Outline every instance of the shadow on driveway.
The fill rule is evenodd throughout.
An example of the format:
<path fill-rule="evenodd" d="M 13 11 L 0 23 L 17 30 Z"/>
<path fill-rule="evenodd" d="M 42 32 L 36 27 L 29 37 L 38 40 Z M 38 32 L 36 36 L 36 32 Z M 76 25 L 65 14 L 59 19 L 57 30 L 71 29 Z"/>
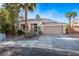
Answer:
<path fill-rule="evenodd" d="M 49 49 L 35 48 L 21 47 L 6 47 L 2 49 L 0 49 L 0 55 L 3 56 L 79 56 L 79 54 L 65 51 L 53 50 Z"/>

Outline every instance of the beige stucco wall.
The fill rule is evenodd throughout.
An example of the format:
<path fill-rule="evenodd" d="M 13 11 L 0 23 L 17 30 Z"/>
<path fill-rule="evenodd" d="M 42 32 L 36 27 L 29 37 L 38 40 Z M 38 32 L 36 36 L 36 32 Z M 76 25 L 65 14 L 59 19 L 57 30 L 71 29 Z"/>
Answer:
<path fill-rule="evenodd" d="M 70 25 L 75 26 L 79 26 L 79 20 L 76 20 L 70 23 L 72 24 Z M 75 23 L 76 21 L 77 23 L 78 24 Z"/>
<path fill-rule="evenodd" d="M 79 32 L 79 20 L 75 20 L 74 22 L 71 22 L 72 27 L 74 30 Z"/>
<path fill-rule="evenodd" d="M 42 22 L 40 21 L 28 21 L 28 25 L 29 23 L 28 27 L 29 27 L 28 31 L 31 31 L 31 24 L 35 24 L 36 22 L 37 26 L 38 26 L 42 28 Z M 41 30 L 42 30 L 42 29 L 41 28 Z"/>
<path fill-rule="evenodd" d="M 52 23 L 45 23 L 47 24 L 43 24 L 43 26 L 64 26 L 64 24 Z"/>

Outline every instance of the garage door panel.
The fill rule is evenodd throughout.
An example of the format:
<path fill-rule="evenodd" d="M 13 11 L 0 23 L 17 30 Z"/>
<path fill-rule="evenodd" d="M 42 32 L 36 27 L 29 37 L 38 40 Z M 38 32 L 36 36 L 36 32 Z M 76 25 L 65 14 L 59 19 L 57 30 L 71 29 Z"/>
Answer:
<path fill-rule="evenodd" d="M 60 26 L 45 26 L 44 29 L 44 34 L 62 34 L 62 27 Z"/>

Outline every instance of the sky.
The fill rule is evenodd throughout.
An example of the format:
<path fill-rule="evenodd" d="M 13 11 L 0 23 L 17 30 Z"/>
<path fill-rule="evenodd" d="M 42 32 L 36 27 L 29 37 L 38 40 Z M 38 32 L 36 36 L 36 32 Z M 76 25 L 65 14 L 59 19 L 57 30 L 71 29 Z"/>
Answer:
<path fill-rule="evenodd" d="M 40 3 L 38 4 L 37 5 L 37 6 L 35 10 L 33 11 L 35 12 L 28 12 L 28 18 L 35 18 L 36 15 L 39 14 L 41 18 L 45 18 L 53 20 L 60 22 L 63 22 L 68 23 L 68 19 L 65 17 L 65 13 L 70 11 L 74 11 L 77 12 L 77 15 L 75 19 L 79 19 L 79 2 L 78 4 L 76 3 Z"/>
<path fill-rule="evenodd" d="M 68 23 L 68 19 L 65 17 L 65 13 L 70 11 L 74 11 L 77 12 L 77 15 L 75 19 L 79 19 L 79 3 L 37 3 L 36 9 L 32 12 L 30 12 L 29 10 L 28 15 L 29 20 L 31 18 L 35 18 L 35 17 L 38 13 L 40 16 L 40 18 L 45 18 L 49 19 L 60 22 Z M 21 9 L 20 16 L 24 16 L 24 11 L 22 10 Z M 0 8 L 1 6 L 3 4 L 0 4 Z"/>

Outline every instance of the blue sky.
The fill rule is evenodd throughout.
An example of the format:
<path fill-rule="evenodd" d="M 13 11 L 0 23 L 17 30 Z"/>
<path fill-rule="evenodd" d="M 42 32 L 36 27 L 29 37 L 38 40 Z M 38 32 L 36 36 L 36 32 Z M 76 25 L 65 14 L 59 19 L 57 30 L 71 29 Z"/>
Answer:
<path fill-rule="evenodd" d="M 37 7 L 34 12 L 28 12 L 28 18 L 35 18 L 36 14 L 39 14 L 41 18 L 46 18 L 57 21 L 62 22 L 63 22 L 67 23 L 68 21 L 66 17 L 65 18 L 65 13 L 69 11 L 73 11 L 77 12 L 78 15 L 77 16 L 75 19 L 78 19 L 79 17 L 79 4 L 75 3 L 71 4 L 73 3 L 40 3 L 36 5 L 38 6 Z"/>
<path fill-rule="evenodd" d="M 79 19 L 79 3 L 38 3 L 36 9 L 35 8 L 34 12 L 28 12 L 28 18 L 35 18 L 36 15 L 39 14 L 41 18 L 45 18 L 53 20 L 60 22 L 64 22 L 67 23 L 68 21 L 69 20 L 65 17 L 65 13 L 69 11 L 73 11 L 77 12 L 77 17 L 74 19 Z M 23 9 L 20 13 L 21 16 L 24 16 Z M 2 5 L 1 3 L 0 6 Z"/>

